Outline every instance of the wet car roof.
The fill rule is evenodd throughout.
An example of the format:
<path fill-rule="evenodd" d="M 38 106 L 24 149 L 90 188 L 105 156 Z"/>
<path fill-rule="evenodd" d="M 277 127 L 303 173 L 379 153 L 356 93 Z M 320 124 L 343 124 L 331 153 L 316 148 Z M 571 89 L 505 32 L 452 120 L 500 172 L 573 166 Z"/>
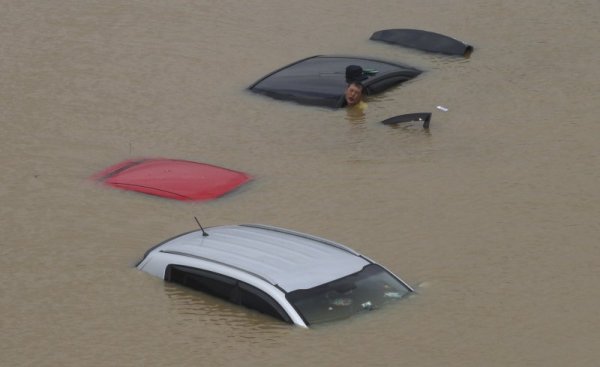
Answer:
<path fill-rule="evenodd" d="M 252 224 L 241 225 L 221 226 L 206 229 L 208 236 L 203 236 L 201 231 L 190 232 L 164 242 L 149 251 L 146 255 L 155 250 L 164 253 L 197 258 L 217 263 L 253 274 L 288 292 L 300 289 L 307 289 L 358 272 L 365 266 L 372 263 L 353 250 L 343 245 L 317 237 L 275 227 Z"/>
<path fill-rule="evenodd" d="M 253 179 L 248 174 L 204 163 L 173 159 L 155 158 L 138 158 L 124 161 L 109 167 L 93 175 L 90 179 L 118 189 L 140 192 L 172 199 L 189 201 L 198 200 L 208 200 L 220 197 Z"/>
<path fill-rule="evenodd" d="M 348 56 L 336 56 L 316 55 L 290 64 L 267 75 L 250 86 L 250 90 L 276 99 L 293 101 L 301 104 L 335 108 L 344 106 L 344 92 L 346 85 L 345 70 L 348 65 L 359 65 L 365 70 L 371 70 L 376 72 L 361 82 L 365 88 L 365 94 L 370 95 L 381 93 L 385 90 L 418 76 L 422 71 L 412 67 L 387 61 L 368 58 Z"/>

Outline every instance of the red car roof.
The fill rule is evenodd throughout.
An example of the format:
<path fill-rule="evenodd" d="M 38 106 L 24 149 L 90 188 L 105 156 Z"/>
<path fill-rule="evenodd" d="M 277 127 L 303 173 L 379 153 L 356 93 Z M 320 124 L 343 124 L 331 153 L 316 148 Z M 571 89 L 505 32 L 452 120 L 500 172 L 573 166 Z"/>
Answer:
<path fill-rule="evenodd" d="M 142 159 L 128 160 L 109 167 L 90 177 L 93 179 L 115 188 L 139 192 L 179 200 L 207 200 L 220 197 L 252 179 L 248 174 L 208 164 L 194 162 L 190 161 L 158 158 L 159 159 Z"/>

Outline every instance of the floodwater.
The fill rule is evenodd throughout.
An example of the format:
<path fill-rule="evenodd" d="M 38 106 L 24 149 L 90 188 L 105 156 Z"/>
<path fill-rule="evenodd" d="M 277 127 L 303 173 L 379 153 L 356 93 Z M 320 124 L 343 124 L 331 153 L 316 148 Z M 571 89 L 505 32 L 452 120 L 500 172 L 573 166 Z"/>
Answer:
<path fill-rule="evenodd" d="M 194 0 L 94 1 L 67 0 L 39 1 L 2 0 L 0 14 L 1 232 L 0 261 L 0 366 L 531 366 L 598 366 L 600 327 L 600 163 L 598 107 L 600 92 L 600 4 L 597 0 L 523 1 L 462 0 L 448 1 L 341 1 L 253 2 Z M 264 223 L 306 232 L 341 242 L 383 263 L 419 290 L 417 295 L 393 307 L 307 330 L 293 327 L 253 312 L 163 282 L 131 267 L 146 249 L 163 240 L 196 227 L 194 215 L 206 226 L 236 223 Z M 268 72 L 299 59 L 318 54 L 364 55 L 405 63 L 427 71 L 415 80 L 369 99 L 366 114 L 302 106 L 252 94 L 245 88 Z M 165 157 L 204 162 L 250 173 L 256 179 L 231 195 L 210 202 L 185 203 L 102 187 L 86 178 L 111 164 L 134 157 Z M 476 47 L 470 59 L 434 55 L 367 40 L 374 31 L 389 28 L 422 28 L 460 39 Z M 398 114 L 433 111 L 430 131 L 411 124 L 394 128 L 378 122 Z"/>

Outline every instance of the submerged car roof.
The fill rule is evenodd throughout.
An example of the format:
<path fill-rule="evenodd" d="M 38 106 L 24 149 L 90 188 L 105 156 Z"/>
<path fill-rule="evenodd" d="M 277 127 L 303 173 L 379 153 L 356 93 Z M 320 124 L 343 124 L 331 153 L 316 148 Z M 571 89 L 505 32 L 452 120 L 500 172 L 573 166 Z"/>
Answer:
<path fill-rule="evenodd" d="M 118 189 L 134 191 L 172 199 L 189 201 L 214 199 L 222 196 L 251 180 L 251 176 L 245 173 L 209 164 L 176 159 L 154 158 L 139 158 L 124 161 L 109 167 L 95 174 L 90 179 Z"/>
<path fill-rule="evenodd" d="M 280 228 L 253 224 L 245 224 L 206 228 L 207 237 L 199 230 L 187 233 L 166 241 L 149 251 L 145 256 L 152 256 L 151 252 L 161 252 L 211 261 L 243 271 L 259 277 L 288 292 L 300 289 L 308 289 L 357 272 L 371 262 L 353 250 L 340 244 L 320 238 Z"/>
<path fill-rule="evenodd" d="M 365 70 L 371 71 L 367 79 L 362 82 L 367 95 L 380 93 L 389 88 L 411 79 L 419 75 L 421 71 L 412 67 L 391 62 L 369 58 L 349 56 L 336 56 L 318 55 L 300 60 L 277 70 L 260 79 L 249 87 L 251 91 L 269 96 L 276 99 L 293 101 L 301 104 L 337 108 L 344 106 L 344 91 L 346 86 L 345 73 L 346 67 L 350 65 L 359 65 Z"/>
<path fill-rule="evenodd" d="M 369 39 L 398 45 L 406 47 L 418 49 L 423 51 L 439 53 L 451 55 L 459 55 L 469 58 L 473 50 L 473 46 L 467 44 L 451 37 L 437 33 L 423 30 L 413 29 L 387 29 L 374 32 Z"/>

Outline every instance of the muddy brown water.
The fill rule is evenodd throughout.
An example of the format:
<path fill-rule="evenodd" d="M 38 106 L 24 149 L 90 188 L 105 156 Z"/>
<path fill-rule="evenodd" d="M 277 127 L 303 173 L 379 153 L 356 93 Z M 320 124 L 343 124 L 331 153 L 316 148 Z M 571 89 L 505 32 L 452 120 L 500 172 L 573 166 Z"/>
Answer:
<path fill-rule="evenodd" d="M 361 366 L 598 366 L 600 226 L 599 79 L 600 5 L 599 1 L 353 1 L 246 2 L 226 1 L 4 1 L 0 13 L 1 232 L 0 364 L 4 366 Z M 264 223 L 307 232 L 342 242 L 380 261 L 418 289 L 418 295 L 394 307 L 305 331 L 255 313 L 160 281 L 131 267 L 147 248 L 167 238 L 195 227 L 194 215 L 206 226 L 235 223 Z M 290 62 L 316 54 L 357 54 L 402 62 L 427 71 L 416 79 L 369 100 L 365 115 L 295 105 L 251 94 L 245 88 L 260 77 Z M 169 157 L 210 163 L 251 173 L 256 179 L 233 194 L 211 202 L 185 203 L 99 187 L 86 178 L 111 164 L 133 157 Z M 450 35 L 476 46 L 470 60 L 433 55 L 367 40 L 374 31 L 389 28 L 419 28 Z M 433 111 L 429 133 L 412 124 L 393 129 L 378 122 L 400 113 Z"/>

